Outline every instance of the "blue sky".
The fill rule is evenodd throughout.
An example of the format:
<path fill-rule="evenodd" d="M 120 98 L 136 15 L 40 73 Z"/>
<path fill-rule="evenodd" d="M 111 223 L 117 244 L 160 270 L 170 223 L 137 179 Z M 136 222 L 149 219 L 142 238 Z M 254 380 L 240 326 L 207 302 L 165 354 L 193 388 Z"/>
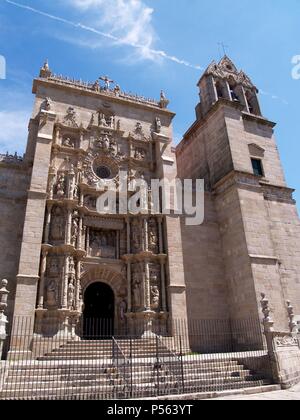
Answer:
<path fill-rule="evenodd" d="M 23 152 L 25 147 L 27 126 L 33 102 L 31 91 L 32 82 L 45 58 L 49 59 L 53 72 L 91 81 L 106 73 L 125 90 L 135 92 L 145 96 L 158 98 L 160 90 L 164 89 L 171 101 L 170 108 L 177 113 L 174 123 L 175 139 L 178 141 L 194 119 L 194 108 L 198 100 L 197 82 L 204 68 L 214 59 L 220 59 L 220 41 L 228 46 L 226 51 L 240 69 L 246 72 L 261 91 L 260 99 L 264 115 L 277 123 L 276 135 L 289 186 L 297 188 L 296 199 L 300 202 L 299 156 L 300 152 L 299 131 L 299 103 L 300 81 L 292 78 L 292 57 L 300 54 L 300 0 L 278 0 L 217 0 L 210 2 L 199 0 L 18 0 L 0 0 L 0 54 L 7 59 L 7 79 L 0 81 L 0 152 Z M 35 10 L 22 8 L 16 4 L 28 7 Z"/>

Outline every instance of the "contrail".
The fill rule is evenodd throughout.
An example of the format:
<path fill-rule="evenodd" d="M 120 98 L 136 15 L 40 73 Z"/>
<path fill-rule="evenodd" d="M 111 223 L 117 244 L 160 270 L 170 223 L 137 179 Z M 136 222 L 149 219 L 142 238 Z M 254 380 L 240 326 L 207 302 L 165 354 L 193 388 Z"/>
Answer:
<path fill-rule="evenodd" d="M 184 66 L 198 70 L 204 70 L 204 68 L 198 65 L 194 65 L 185 60 L 180 59 L 174 56 L 167 54 L 165 51 L 152 49 L 139 44 L 128 42 L 124 40 L 109 33 L 103 32 L 97 29 L 83 24 L 79 22 L 77 23 L 61 17 L 47 13 L 45 12 L 29 6 L 21 4 L 11 0 L 3 0 L 7 3 L 14 6 L 31 12 L 59 22 L 73 27 L 75 28 L 84 30 L 95 34 L 111 40 L 120 44 L 127 45 L 137 49 L 143 49 L 147 48 L 149 52 L 155 55 Z"/>

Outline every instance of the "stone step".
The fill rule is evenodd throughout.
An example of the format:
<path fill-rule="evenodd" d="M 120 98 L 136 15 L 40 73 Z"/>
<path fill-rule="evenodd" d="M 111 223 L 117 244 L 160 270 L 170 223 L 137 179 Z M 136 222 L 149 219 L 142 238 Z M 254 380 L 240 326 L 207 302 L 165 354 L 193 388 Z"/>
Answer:
<path fill-rule="evenodd" d="M 0 393 L 0 399 L 26 399 L 26 397 L 32 399 L 49 399 L 53 398 L 62 399 L 84 399 L 85 397 L 88 399 L 99 399 L 114 398 L 130 396 L 129 391 L 124 385 L 118 385 L 114 386 L 110 385 L 103 386 L 64 388 L 65 387 L 51 388 L 35 388 L 35 395 L 32 395 L 32 389 L 9 390 L 5 390 Z M 238 383 L 234 382 L 221 384 L 215 387 L 210 385 L 202 385 L 198 383 L 185 383 L 185 392 L 203 392 L 215 390 L 228 390 L 267 386 L 271 382 L 264 380 L 259 380 L 257 381 L 242 381 Z M 133 389 L 133 395 L 146 397 L 154 394 L 158 389 L 157 384 L 153 383 L 146 383 Z M 159 394 L 167 395 L 176 394 L 183 391 L 180 387 L 173 382 L 167 382 L 159 386 Z"/>
<path fill-rule="evenodd" d="M 78 349 L 70 351 L 66 351 L 65 349 L 56 349 L 50 352 L 46 353 L 46 355 L 53 354 L 66 354 L 70 355 L 77 354 L 85 354 L 112 355 L 112 349 L 108 350 L 96 349 L 88 348 L 90 349 Z M 138 348 L 132 350 L 132 354 L 137 354 L 144 353 L 155 354 L 156 356 L 156 350 L 150 348 L 148 349 Z M 172 357 L 167 349 L 159 349 L 158 354 L 159 356 L 164 355 L 170 357 Z M 116 355 L 120 354 L 120 352 L 116 351 L 115 352 Z M 129 353 L 123 352 L 124 355 L 129 354 L 131 353 Z"/>
<path fill-rule="evenodd" d="M 46 373 L 45 370 L 38 370 L 34 369 L 20 372 L 14 371 L 9 372 L 7 379 L 8 382 L 12 381 L 17 382 L 26 382 L 26 380 L 44 380 L 42 379 L 54 380 L 66 378 L 95 378 L 105 376 L 111 372 L 114 373 L 115 368 L 105 369 L 97 369 L 94 367 L 91 369 L 63 369 L 51 370 Z M 184 373 L 184 376 L 189 378 L 216 377 L 239 377 L 247 374 L 251 376 L 252 372 L 248 370 L 238 370 L 229 372 L 225 370 L 211 371 L 203 371 L 191 370 Z M 140 380 L 146 377 L 157 375 L 157 371 L 153 369 L 153 366 L 148 366 L 144 369 L 139 371 L 133 368 L 132 376 L 134 380 Z M 166 373 L 170 376 L 182 377 L 182 373 L 181 370 L 170 370 Z M 130 375 L 130 368 L 125 368 L 126 375 Z M 120 374 L 123 374 L 124 368 L 119 369 Z"/>
<path fill-rule="evenodd" d="M 19 398 L 24 399 L 28 398 L 33 399 L 47 399 L 55 397 L 60 399 L 71 398 L 75 395 L 83 397 L 96 393 L 103 398 L 107 397 L 110 398 L 115 394 L 124 392 L 124 385 L 101 385 L 103 386 L 91 387 L 93 386 L 85 387 L 81 387 L 73 388 L 69 387 L 43 388 L 34 388 L 34 396 L 32 390 L 32 389 L 23 388 L 25 389 L 8 390 L 4 390 L 0 392 L 0 399 L 7 399 L 5 398 L 15 399 Z"/>
<path fill-rule="evenodd" d="M 32 387 L 39 384 L 52 384 L 63 383 L 70 384 L 70 386 L 75 383 L 79 384 L 93 385 L 99 382 L 106 383 L 111 380 L 122 380 L 123 376 L 123 371 L 110 376 L 106 373 L 98 374 L 97 373 L 91 374 L 51 375 L 42 376 L 14 377 L 8 377 L 6 383 L 6 387 L 14 389 L 18 387 L 18 385 L 23 384 L 27 387 Z M 200 374 L 190 374 L 185 376 L 185 382 L 191 381 L 196 382 L 204 380 L 212 383 L 215 378 L 221 383 L 231 379 L 238 379 L 251 380 L 264 379 L 259 375 L 253 375 L 250 371 L 233 372 L 230 374 L 224 374 L 216 373 L 208 375 L 206 374 L 198 375 Z M 132 382 L 140 384 L 147 382 L 152 382 L 157 380 L 157 373 L 153 371 L 151 372 L 147 372 L 143 375 L 135 373 L 132 374 Z M 165 375 L 162 371 L 159 376 L 162 379 L 168 379 L 181 382 L 181 375 L 175 375 L 171 373 Z M 130 372 L 125 372 L 128 381 L 131 382 L 131 377 Z"/>

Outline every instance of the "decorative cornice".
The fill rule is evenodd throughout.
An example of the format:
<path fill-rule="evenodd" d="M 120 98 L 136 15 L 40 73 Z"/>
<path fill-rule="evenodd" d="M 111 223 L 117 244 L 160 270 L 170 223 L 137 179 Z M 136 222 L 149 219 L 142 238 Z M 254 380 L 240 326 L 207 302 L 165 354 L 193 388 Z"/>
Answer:
<path fill-rule="evenodd" d="M 149 107 L 155 109 L 161 113 L 166 113 L 173 117 L 176 115 L 166 108 L 168 101 L 161 98 L 159 101 L 119 90 L 119 89 L 109 89 L 99 86 L 95 83 L 88 82 L 84 82 L 81 80 L 77 80 L 59 75 L 52 74 L 47 77 L 41 77 L 34 79 L 32 92 L 36 95 L 38 84 L 50 84 L 74 90 L 74 89 L 79 90 L 88 94 L 96 95 L 105 99 L 111 98 L 109 99 L 125 102 L 129 102 L 136 105 Z"/>

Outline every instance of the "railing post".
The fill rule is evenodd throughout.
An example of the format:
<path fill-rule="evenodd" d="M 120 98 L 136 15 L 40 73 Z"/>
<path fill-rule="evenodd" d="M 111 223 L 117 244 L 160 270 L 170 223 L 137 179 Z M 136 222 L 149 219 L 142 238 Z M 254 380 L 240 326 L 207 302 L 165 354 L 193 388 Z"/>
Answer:
<path fill-rule="evenodd" d="M 180 356 L 181 370 L 182 386 L 182 393 L 185 393 L 185 388 L 184 371 L 183 359 L 182 344 L 182 339 L 180 334 L 179 338 L 180 342 Z"/>
<path fill-rule="evenodd" d="M 130 338 L 130 397 L 133 398 L 133 368 L 132 351 L 132 338 Z"/>
<path fill-rule="evenodd" d="M 156 336 L 156 360 L 157 378 L 157 396 L 161 395 L 160 394 L 160 378 L 159 376 L 160 370 L 159 355 L 159 351 L 158 336 Z"/>
<path fill-rule="evenodd" d="M 267 350 L 273 379 L 276 383 L 280 383 L 279 374 L 280 369 L 279 367 L 277 355 L 275 350 L 273 341 L 274 337 L 274 322 L 271 316 L 271 310 L 269 305 L 269 301 L 264 293 L 261 294 L 262 299 L 260 303 L 261 303 L 262 311 L 264 315 L 263 324 L 264 330 L 264 334 L 266 338 Z"/>
<path fill-rule="evenodd" d="M 7 337 L 6 327 L 7 323 L 8 323 L 7 318 L 4 314 L 5 309 L 6 311 L 7 305 L 7 300 L 9 292 L 7 289 L 8 281 L 4 279 L 1 281 L 0 294 L 0 361 L 2 357 L 3 347 L 4 343 Z"/>

